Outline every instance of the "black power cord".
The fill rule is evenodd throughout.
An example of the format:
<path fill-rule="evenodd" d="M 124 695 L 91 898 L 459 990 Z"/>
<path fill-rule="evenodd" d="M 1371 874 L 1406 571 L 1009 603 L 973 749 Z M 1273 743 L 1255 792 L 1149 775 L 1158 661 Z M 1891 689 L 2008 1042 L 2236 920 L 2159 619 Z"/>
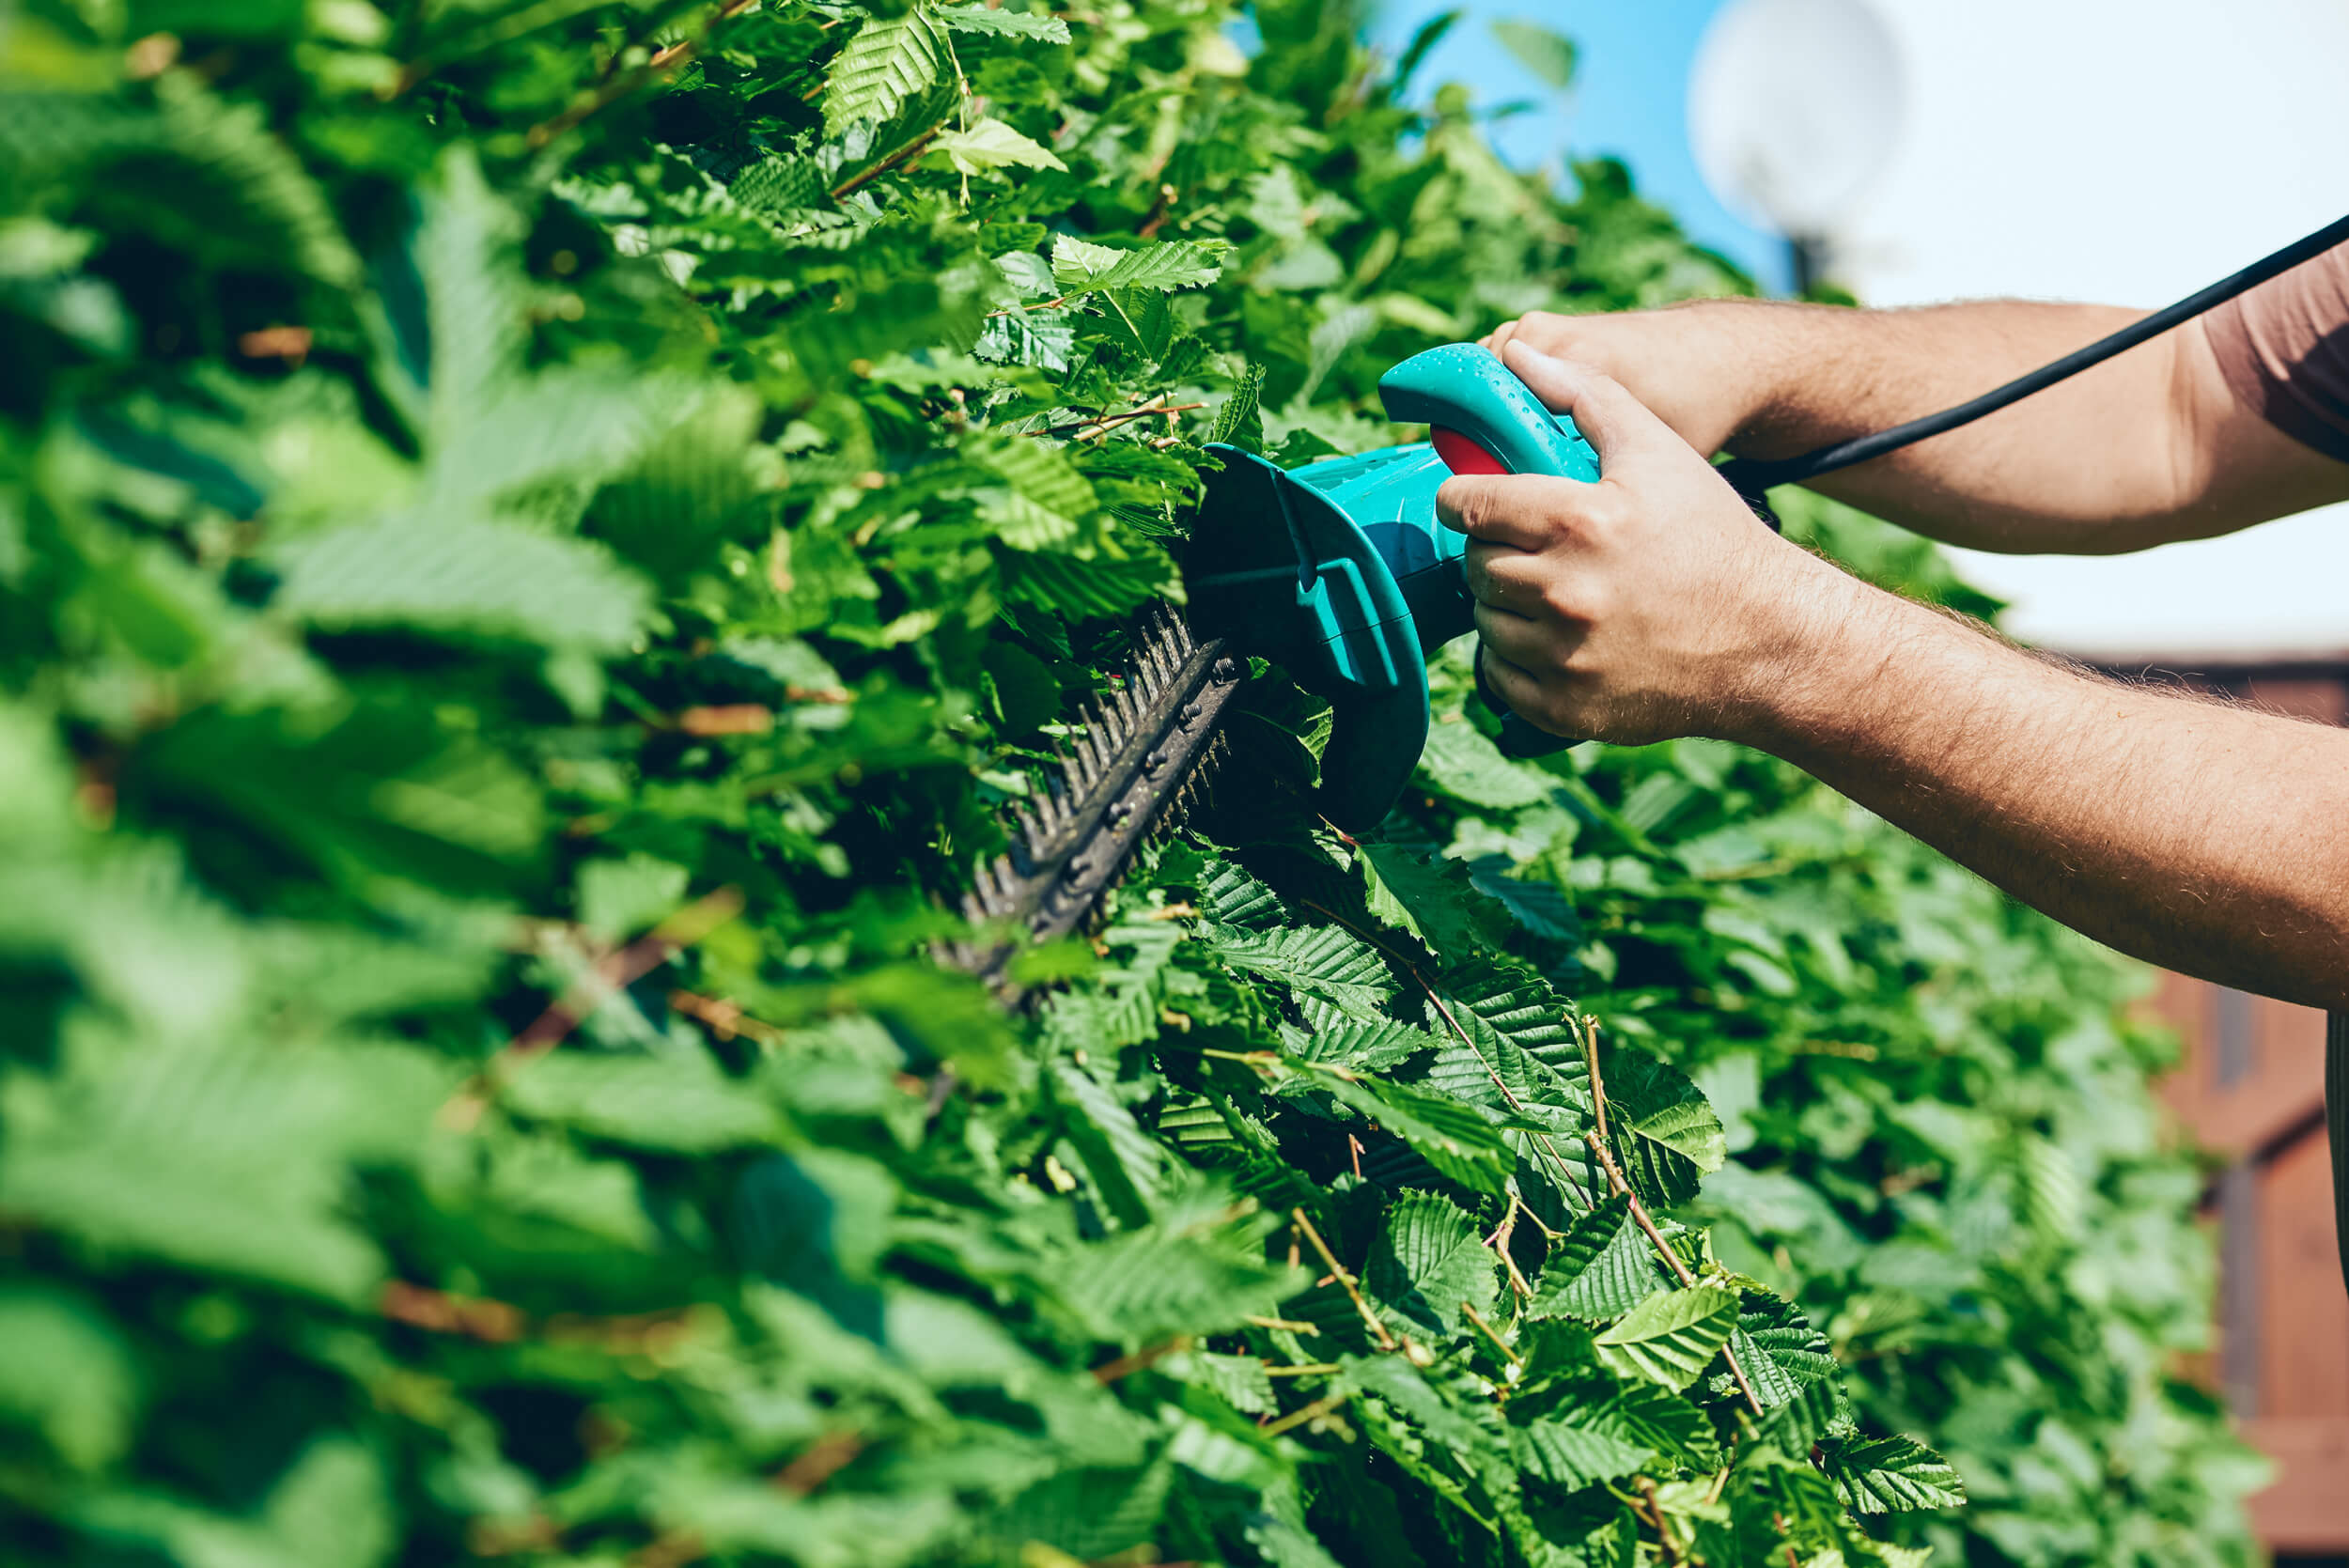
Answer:
<path fill-rule="evenodd" d="M 2349 240 L 2348 215 L 2228 277 L 2085 347 L 1962 404 L 1906 423 L 1775 462 L 1743 458 L 1721 464 L 1718 470 L 1740 494 L 1756 503 L 1773 486 L 1800 482 L 1859 463 L 1962 427 L 2066 379 L 2166 332 Z M 1766 519 L 1766 507 L 1756 505 Z"/>

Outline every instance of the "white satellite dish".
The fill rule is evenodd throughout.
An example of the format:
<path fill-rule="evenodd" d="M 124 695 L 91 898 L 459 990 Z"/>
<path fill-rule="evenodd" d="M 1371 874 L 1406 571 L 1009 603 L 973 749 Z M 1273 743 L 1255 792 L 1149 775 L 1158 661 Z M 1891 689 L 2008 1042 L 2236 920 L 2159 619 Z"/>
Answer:
<path fill-rule="evenodd" d="M 1702 175 L 1719 199 L 1741 216 L 1802 243 L 1823 243 L 1889 162 L 1903 122 L 1904 70 L 1897 44 L 1882 19 L 1867 0 L 1731 0 L 1711 22 L 1692 63 L 1688 100 L 1688 138 Z"/>

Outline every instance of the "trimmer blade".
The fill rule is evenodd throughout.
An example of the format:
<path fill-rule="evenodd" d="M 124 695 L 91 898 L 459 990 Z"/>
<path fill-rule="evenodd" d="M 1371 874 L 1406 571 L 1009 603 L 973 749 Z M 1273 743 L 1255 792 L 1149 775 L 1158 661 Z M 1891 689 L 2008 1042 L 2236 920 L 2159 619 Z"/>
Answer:
<path fill-rule="evenodd" d="M 1220 731 L 1226 708 L 1248 669 L 1220 637 L 1199 642 L 1180 616 L 1161 603 L 1146 613 L 1127 667 L 1111 691 L 1083 707 L 1080 726 L 1060 752 L 1057 786 L 1012 813 L 1012 848 L 976 870 L 963 910 L 974 923 L 1008 923 L 1035 941 L 1050 941 L 1087 926 L 1142 844 L 1177 825 L 1204 784 L 1205 772 L 1228 751 Z M 963 944 L 951 956 L 1003 991 L 1015 990 L 1003 975 L 1017 941 Z"/>

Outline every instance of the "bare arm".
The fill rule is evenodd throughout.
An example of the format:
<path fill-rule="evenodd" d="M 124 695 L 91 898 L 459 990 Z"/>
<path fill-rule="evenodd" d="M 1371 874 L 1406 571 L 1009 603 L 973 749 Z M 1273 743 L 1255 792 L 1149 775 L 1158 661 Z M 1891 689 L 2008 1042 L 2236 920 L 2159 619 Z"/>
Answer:
<path fill-rule="evenodd" d="M 2199 319 L 1968 427 L 1815 482 L 1816 489 L 1947 542 L 2009 552 L 2117 553 L 2186 538 L 2211 536 L 2349 495 L 2349 467 L 2299 445 L 2233 398 Z M 1779 459 L 1952 406 L 2121 328 L 2143 313 L 2116 307 L 1994 301 L 1892 312 L 1728 300 L 1609 317 L 1530 316 L 1501 328 L 1486 341 L 1499 349 L 1511 340 L 1595 365 L 1621 382 L 1700 451 Z"/>
<path fill-rule="evenodd" d="M 1803 652 L 1804 672 L 1746 715 L 1735 737 L 1786 758 L 2039 909 L 2123 952 L 2207 980 L 2321 1007 L 2349 1007 L 2349 732 L 2088 677 L 2000 644 L 1973 628 L 1854 582 L 1818 605 Z"/>
<path fill-rule="evenodd" d="M 1470 536 L 1469 568 L 1488 675 L 1513 708 L 1548 729 L 1632 744 L 1689 733 L 1738 740 L 1788 758 L 2036 907 L 2124 951 L 2189 973 L 2313 1005 L 2349 1006 L 2349 733 L 2100 681 L 2034 659 L 1969 626 L 1870 587 L 1760 528 L 1712 469 L 1615 381 L 1516 346 L 1508 363 L 1552 407 L 1571 411 L 1599 450 L 1604 477 L 1595 484 L 1529 475 L 1455 477 L 1439 492 L 1439 516 Z"/>

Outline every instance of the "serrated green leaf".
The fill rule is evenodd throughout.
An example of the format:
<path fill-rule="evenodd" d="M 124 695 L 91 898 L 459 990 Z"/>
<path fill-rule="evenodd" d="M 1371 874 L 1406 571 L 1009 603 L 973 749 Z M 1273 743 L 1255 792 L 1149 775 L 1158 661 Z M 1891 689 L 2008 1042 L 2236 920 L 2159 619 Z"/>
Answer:
<path fill-rule="evenodd" d="M 1274 979 L 1329 1001 L 1360 1020 L 1377 1021 L 1379 1007 L 1395 994 L 1396 985 L 1378 951 L 1335 925 L 1280 929 L 1261 934 L 1239 931 L 1203 932 L 1215 957 L 1231 968 Z"/>
<path fill-rule="evenodd" d="M 821 167 L 813 159 L 791 154 L 780 154 L 764 159 L 737 175 L 728 187 L 728 194 L 743 207 L 782 216 L 831 206 Z"/>
<path fill-rule="evenodd" d="M 1064 235 L 1054 238 L 1051 263 L 1054 279 L 1065 295 L 1125 288 L 1165 290 L 1200 287 L 1217 278 L 1227 247 L 1221 241 L 1164 241 L 1125 251 Z"/>
<path fill-rule="evenodd" d="M 1227 443 L 1252 454 L 1262 453 L 1264 440 L 1259 398 L 1266 373 L 1262 366 L 1251 366 L 1217 411 L 1207 438 L 1210 443 Z"/>
<path fill-rule="evenodd" d="M 1771 1406 L 1754 1427 L 1753 1441 L 1772 1445 L 1781 1452 L 1799 1457 L 1808 1455 L 1837 1416 L 1837 1391 L 1832 1381 L 1821 1379 L 1797 1386 L 1792 1397 Z"/>
<path fill-rule="evenodd" d="M 1470 805 L 1505 811 L 1538 804 L 1548 799 L 1556 783 L 1532 766 L 1510 761 L 1474 726 L 1466 722 L 1432 723 L 1419 764 L 1419 775 L 1427 784 Z"/>
<path fill-rule="evenodd" d="M 1404 913 L 1409 931 L 1423 938 L 1438 953 L 1476 953 L 1505 942 L 1513 927 L 1505 908 L 1470 887 L 1469 868 L 1456 862 L 1398 845 L 1372 842 L 1362 846 L 1363 859 L 1378 888 L 1392 896 Z"/>
<path fill-rule="evenodd" d="M 1459 1380 L 1438 1383 L 1397 1356 L 1347 1356 L 1342 1362 L 1345 1384 L 1382 1400 L 1479 1475 L 1497 1483 L 1508 1474 L 1506 1433 L 1480 1391 Z"/>
<path fill-rule="evenodd" d="M 1573 42 L 1537 23 L 1504 18 L 1491 23 L 1491 30 L 1509 52 L 1551 88 L 1563 90 L 1571 85 L 1577 63 L 1577 52 Z"/>
<path fill-rule="evenodd" d="M 1957 1507 L 1966 1502 L 1965 1485 L 1955 1471 L 1933 1451 L 1904 1436 L 1875 1439 L 1831 1439 L 1823 1444 L 1825 1467 L 1842 1499 L 1858 1513 L 1869 1514 Z"/>
<path fill-rule="evenodd" d="M 1331 1079 L 1322 1085 L 1334 1097 L 1365 1115 L 1406 1142 L 1440 1173 L 1472 1189 L 1492 1193 L 1503 1191 L 1513 1158 L 1499 1129 L 1472 1108 L 1447 1096 L 1429 1094 L 1404 1085 L 1367 1079 Z"/>
<path fill-rule="evenodd" d="M 697 1153 L 773 1141 L 782 1126 L 773 1110 L 754 1093 L 725 1078 L 703 1054 L 666 1057 L 599 1055 L 557 1050 L 521 1067 L 499 1089 L 500 1101 L 514 1112 L 529 1119 L 569 1126 L 595 1137 L 635 1147 Z"/>
<path fill-rule="evenodd" d="M 1539 1278 L 1536 1293 L 1527 1311 L 1532 1316 L 1564 1316 L 1595 1322 L 1617 1318 L 1646 1298 L 1661 1284 L 1652 1246 L 1631 1218 L 1626 1198 L 1606 1198 L 1552 1242 Z"/>
<path fill-rule="evenodd" d="M 1635 1191 L 1652 1204 L 1671 1206 L 1695 1195 L 1703 1174 L 1718 1170 L 1726 1157 L 1726 1137 L 1719 1118 L 1694 1084 L 1675 1069 L 1641 1051 L 1609 1048 L 1602 1052 L 1602 1073 L 1610 1103 L 1610 1130 L 1617 1157 Z"/>
<path fill-rule="evenodd" d="M 1300 1284 L 1294 1272 L 1261 1263 L 1261 1250 L 1219 1234 L 1169 1234 L 1153 1227 L 1079 1250 L 1055 1265 L 1052 1273 L 1063 1299 L 1092 1330 L 1110 1340 L 1143 1344 L 1174 1333 L 1203 1334 L 1236 1329 L 1252 1314 L 1268 1314 Z"/>
<path fill-rule="evenodd" d="M 0 1422 L 32 1430 L 54 1454 L 76 1470 L 96 1471 L 117 1459 L 131 1441 L 143 1389 L 136 1363 L 119 1327 L 99 1303 L 54 1285 L 21 1281 L 0 1289 Z"/>
<path fill-rule="evenodd" d="M 1688 1387 L 1720 1350 L 1736 1322 L 1736 1293 L 1716 1285 L 1701 1284 L 1675 1290 L 1658 1291 L 1636 1306 L 1595 1339 L 1602 1361 L 1626 1377 L 1642 1377 L 1673 1390 Z"/>
<path fill-rule="evenodd" d="M 935 12 L 939 20 L 953 30 L 977 34 L 1034 39 L 1052 44 L 1067 44 L 1071 39 L 1066 23 L 1060 17 L 974 6 L 942 6 Z"/>
<path fill-rule="evenodd" d="M 1840 1370 L 1828 1342 L 1796 1307 L 1782 1299 L 1750 1291 L 1743 1295 L 1739 1327 L 1730 1342 L 1761 1404 L 1772 1407 L 1794 1399 L 1806 1388 L 1837 1378 Z"/>
<path fill-rule="evenodd" d="M 939 134 L 932 145 L 946 155 L 956 169 L 966 175 L 1012 167 L 1066 170 L 1066 165 L 1051 151 L 999 119 L 988 118 L 968 130 Z"/>
<path fill-rule="evenodd" d="M 828 133 L 837 136 L 859 120 L 886 121 L 908 101 L 934 85 L 945 66 L 946 54 L 933 8 L 918 4 L 902 16 L 868 20 L 833 58 L 827 70 L 822 107 Z"/>
<path fill-rule="evenodd" d="M 1424 1052 L 1438 1048 L 1439 1040 L 1425 1032 L 1388 1020 L 1366 1021 L 1342 1017 L 1322 1026 L 1302 1030 L 1283 1025 L 1281 1034 L 1287 1053 L 1318 1064 L 1369 1071 L 1388 1071 Z"/>
<path fill-rule="evenodd" d="M 1497 1291 L 1498 1259 L 1483 1243 L 1473 1219 L 1444 1197 L 1433 1193 L 1405 1192 L 1389 1207 L 1377 1245 L 1371 1251 L 1363 1284 L 1373 1301 L 1423 1331 L 1455 1335 L 1466 1330 L 1465 1311 L 1488 1312 Z"/>
<path fill-rule="evenodd" d="M 1063 1058 L 1052 1064 L 1053 1094 L 1066 1111 L 1063 1126 L 1081 1156 L 1108 1210 L 1122 1226 L 1132 1227 L 1146 1223 L 1162 1178 L 1158 1146 L 1134 1120 L 1133 1114 L 1083 1068 Z"/>
<path fill-rule="evenodd" d="M 293 543 L 278 553 L 285 578 L 272 602 L 281 613 L 327 629 L 405 627 L 597 652 L 616 652 L 631 640 L 650 605 L 644 584 L 598 546 L 517 525 L 483 523 L 435 530 L 395 520 L 345 527 Z"/>

